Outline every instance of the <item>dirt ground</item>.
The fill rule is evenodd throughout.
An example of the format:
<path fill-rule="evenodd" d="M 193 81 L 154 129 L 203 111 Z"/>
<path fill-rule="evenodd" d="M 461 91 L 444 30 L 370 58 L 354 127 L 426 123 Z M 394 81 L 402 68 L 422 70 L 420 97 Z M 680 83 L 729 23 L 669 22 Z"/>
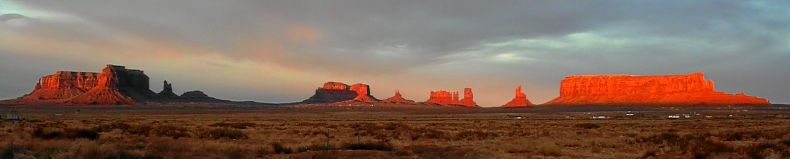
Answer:
<path fill-rule="evenodd" d="M 150 107 L 145 106 L 81 107 L 41 106 L 0 106 L 0 114 L 14 113 L 24 117 L 23 121 L 0 121 L 0 158 L 430 158 L 627 158 L 790 158 L 790 106 L 760 107 L 715 107 L 695 108 L 673 107 L 579 107 L 571 108 L 541 107 L 518 109 L 481 108 L 476 109 L 434 106 L 409 106 L 382 105 L 371 107 L 333 107 L 311 106 L 289 107 L 207 107 L 185 106 Z"/>

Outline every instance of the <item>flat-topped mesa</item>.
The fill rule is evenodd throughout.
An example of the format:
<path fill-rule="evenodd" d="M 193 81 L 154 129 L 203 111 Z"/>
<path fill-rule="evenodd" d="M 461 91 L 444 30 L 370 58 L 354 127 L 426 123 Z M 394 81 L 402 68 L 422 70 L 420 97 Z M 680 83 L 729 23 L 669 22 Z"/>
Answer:
<path fill-rule="evenodd" d="M 476 107 L 478 106 L 474 100 L 473 97 L 473 93 L 471 88 L 465 88 L 464 91 L 464 98 L 459 101 L 458 105 L 470 107 Z"/>
<path fill-rule="evenodd" d="M 96 86 L 99 80 L 99 73 L 87 72 L 78 72 L 58 71 L 53 74 L 40 78 L 33 91 L 30 93 L 19 98 L 19 101 L 23 103 L 55 103 L 64 101 L 84 93 Z"/>
<path fill-rule="evenodd" d="M 595 75 L 569 76 L 562 80 L 560 90 L 560 97 L 549 101 L 546 105 L 766 105 L 770 104 L 767 100 L 762 98 L 740 94 L 734 95 L 716 91 L 713 80 L 705 80 L 703 73 L 693 73 L 684 75 L 643 76 L 629 75 Z"/>
<path fill-rule="evenodd" d="M 515 95 L 513 99 L 501 107 L 509 108 L 520 107 L 526 107 L 534 105 L 534 104 L 530 102 L 527 98 L 525 93 L 523 93 L 520 85 L 516 87 L 515 91 Z"/>
<path fill-rule="evenodd" d="M 459 100 L 459 94 L 457 91 L 452 93 L 448 91 L 441 90 L 435 91 L 431 91 L 430 94 L 429 99 L 424 102 L 429 104 L 444 105 L 457 105 L 471 107 L 475 107 L 478 105 L 474 102 L 471 88 L 465 88 L 464 93 L 464 98 Z"/>
<path fill-rule="evenodd" d="M 403 98 L 400 92 L 396 90 L 395 95 L 392 97 L 388 98 L 382 101 L 387 103 L 402 104 L 416 104 L 416 102 L 412 100 L 410 100 Z"/>
<path fill-rule="evenodd" d="M 374 97 L 370 95 L 370 88 L 367 84 L 358 83 L 350 86 L 346 84 L 338 82 L 327 82 L 321 87 L 316 89 L 315 94 L 301 103 L 330 103 L 346 101 L 373 102 L 380 101 Z"/>
<path fill-rule="evenodd" d="M 97 86 L 85 93 L 68 100 L 67 103 L 76 104 L 107 105 L 122 105 L 133 104 L 137 101 L 144 101 L 156 96 L 154 92 L 149 89 L 149 78 L 143 71 L 139 70 L 126 69 L 124 66 L 108 65 L 101 72 Z"/>
<path fill-rule="evenodd" d="M 41 78 L 32 92 L 18 99 L 21 104 L 32 104 L 49 103 L 53 104 L 60 103 L 101 105 L 110 105 L 133 104 L 136 102 L 146 100 L 156 96 L 157 94 L 151 91 L 148 87 L 149 78 L 140 70 L 127 69 L 123 66 L 107 65 L 101 73 L 85 72 L 77 72 L 57 71 L 52 75 L 48 75 Z"/>

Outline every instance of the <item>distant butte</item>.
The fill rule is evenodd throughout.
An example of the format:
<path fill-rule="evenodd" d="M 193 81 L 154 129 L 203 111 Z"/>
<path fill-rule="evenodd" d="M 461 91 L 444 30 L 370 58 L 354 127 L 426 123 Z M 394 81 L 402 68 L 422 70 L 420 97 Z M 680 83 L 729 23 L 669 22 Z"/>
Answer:
<path fill-rule="evenodd" d="M 526 107 L 534 105 L 534 104 L 530 102 L 527 98 L 525 93 L 523 93 L 520 85 L 516 87 L 515 92 L 515 97 L 509 102 L 502 106 L 502 107 L 509 108 L 522 107 Z"/>
<path fill-rule="evenodd" d="M 545 105 L 676 105 L 680 106 L 687 105 L 770 105 L 769 101 L 765 99 L 748 95 L 741 93 L 734 95 L 716 91 L 712 80 L 705 80 L 703 72 L 683 75 L 647 76 L 625 75 L 593 75 L 569 76 L 562 80 L 560 90 L 560 97 L 550 101 Z"/>
<path fill-rule="evenodd" d="M 464 98 L 459 100 L 459 95 L 457 91 L 452 93 L 444 90 L 432 91 L 430 93 L 429 99 L 423 103 L 439 105 L 454 105 L 470 107 L 476 107 L 478 106 L 474 100 L 472 90 L 471 88 L 464 88 Z"/>
<path fill-rule="evenodd" d="M 309 98 L 300 102 L 306 104 L 328 103 L 345 102 L 351 101 L 369 103 L 380 101 L 374 97 L 370 95 L 370 87 L 366 84 L 358 83 L 350 86 L 346 84 L 339 82 L 326 82 L 323 86 L 315 90 L 315 94 Z"/>
<path fill-rule="evenodd" d="M 407 104 L 411 105 L 416 104 L 416 102 L 412 100 L 404 99 L 399 91 L 396 91 L 393 97 L 388 98 L 382 101 L 387 103 L 402 104 Z"/>

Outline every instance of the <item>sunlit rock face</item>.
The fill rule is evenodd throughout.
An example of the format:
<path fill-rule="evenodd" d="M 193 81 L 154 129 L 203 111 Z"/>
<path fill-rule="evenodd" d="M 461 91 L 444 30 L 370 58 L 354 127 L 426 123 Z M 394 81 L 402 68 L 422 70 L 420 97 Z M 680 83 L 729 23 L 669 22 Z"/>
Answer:
<path fill-rule="evenodd" d="M 337 82 L 327 82 L 323 85 L 322 89 L 325 90 L 339 90 L 344 91 L 349 89 L 349 86 L 343 83 Z"/>
<path fill-rule="evenodd" d="M 387 103 L 404 104 L 416 104 L 416 102 L 412 100 L 404 99 L 399 91 L 396 91 L 394 96 L 384 100 L 382 101 Z"/>
<path fill-rule="evenodd" d="M 85 72 L 76 72 L 58 71 L 53 74 L 42 77 L 36 85 L 34 90 L 30 93 L 19 98 L 20 101 L 24 103 L 55 103 L 64 101 L 72 98 L 84 93 L 93 88 L 98 84 L 99 78 L 99 73 Z"/>
<path fill-rule="evenodd" d="M 472 90 L 471 88 L 465 88 L 464 93 L 464 98 L 459 100 L 459 94 L 457 91 L 452 93 L 447 91 L 441 90 L 435 91 L 431 91 L 430 94 L 429 98 L 425 103 L 431 104 L 442 105 L 458 105 L 462 106 L 475 107 L 477 106 L 476 102 L 474 102 Z"/>
<path fill-rule="evenodd" d="M 431 104 L 444 105 L 448 105 L 453 104 L 453 96 L 450 92 L 442 90 L 437 90 L 439 91 L 431 91 L 429 97 L 429 98 L 425 103 Z"/>
<path fill-rule="evenodd" d="M 330 103 L 346 101 L 353 100 L 351 101 L 368 102 L 375 102 L 379 100 L 370 95 L 370 88 L 367 84 L 358 83 L 350 86 L 346 84 L 338 82 L 327 82 L 321 87 L 316 90 L 314 95 L 307 99 L 301 102 L 304 103 Z"/>
<path fill-rule="evenodd" d="M 85 93 L 71 99 L 66 103 L 79 104 L 106 105 L 116 105 L 133 104 L 137 101 L 144 101 L 156 97 L 156 93 L 152 92 L 149 88 L 149 77 L 140 70 L 127 69 L 123 66 L 107 65 L 101 72 L 97 86 Z"/>
<path fill-rule="evenodd" d="M 516 107 L 526 107 L 534 105 L 534 104 L 530 102 L 527 98 L 525 93 L 522 92 L 521 86 L 517 86 L 515 90 L 515 95 L 513 99 L 504 105 L 502 106 L 507 108 Z"/>
<path fill-rule="evenodd" d="M 59 71 L 52 75 L 42 77 L 33 92 L 20 98 L 20 102 L 25 104 L 52 103 L 89 104 L 96 105 L 113 105 L 134 104 L 136 100 L 144 100 L 157 95 L 148 89 L 148 77 L 142 71 L 127 69 L 123 66 L 107 65 L 101 73 L 83 72 L 73 72 Z"/>
<path fill-rule="evenodd" d="M 360 83 L 356 83 L 358 84 L 353 84 L 349 89 L 349 90 L 354 92 L 358 95 L 352 100 L 363 102 L 365 102 L 369 103 L 379 101 L 375 99 L 370 95 L 370 89 L 369 85 Z"/>
<path fill-rule="evenodd" d="M 470 107 L 474 107 L 478 106 L 474 100 L 473 97 L 473 93 L 471 88 L 465 88 L 464 91 L 464 98 L 459 101 L 458 105 Z"/>
<path fill-rule="evenodd" d="M 546 105 L 766 105 L 770 104 L 766 99 L 750 96 L 740 93 L 734 95 L 716 91 L 712 80 L 705 80 L 703 72 L 684 75 L 645 76 L 627 75 L 592 75 L 570 76 L 562 80 L 560 90 L 560 97 L 549 101 Z"/>

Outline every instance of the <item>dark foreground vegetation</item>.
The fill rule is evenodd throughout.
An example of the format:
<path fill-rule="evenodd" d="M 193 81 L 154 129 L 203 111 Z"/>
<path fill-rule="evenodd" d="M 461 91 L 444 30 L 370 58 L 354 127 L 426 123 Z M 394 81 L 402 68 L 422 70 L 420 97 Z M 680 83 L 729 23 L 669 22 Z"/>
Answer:
<path fill-rule="evenodd" d="M 0 158 L 151 158 L 358 158 L 533 158 L 790 158 L 790 120 L 787 112 L 753 113 L 750 117 L 708 118 L 698 115 L 688 119 L 624 118 L 600 120 L 593 120 L 584 116 L 595 116 L 588 112 L 562 113 L 479 113 L 449 114 L 421 114 L 390 112 L 338 112 L 326 113 L 280 112 L 276 113 L 256 112 L 225 112 L 201 113 L 145 112 L 126 111 L 92 112 L 83 110 L 82 112 L 20 112 L 29 117 L 24 121 L 0 121 Z M 623 112 L 607 112 L 615 115 Z"/>

